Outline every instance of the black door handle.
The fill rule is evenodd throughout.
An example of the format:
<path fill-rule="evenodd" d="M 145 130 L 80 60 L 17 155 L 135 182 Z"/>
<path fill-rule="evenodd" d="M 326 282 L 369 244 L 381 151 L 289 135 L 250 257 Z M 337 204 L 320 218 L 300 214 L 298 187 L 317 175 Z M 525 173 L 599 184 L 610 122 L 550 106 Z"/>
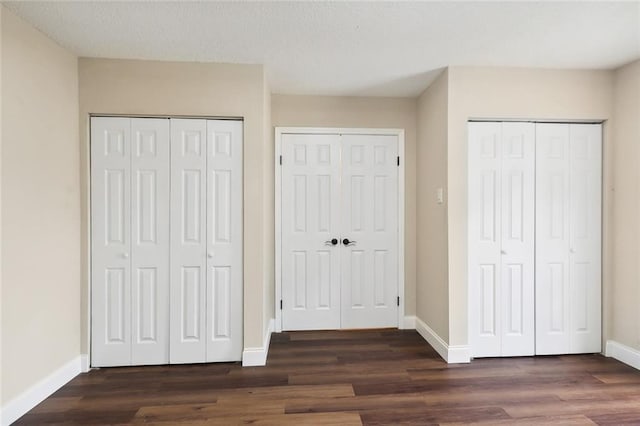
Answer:
<path fill-rule="evenodd" d="M 339 242 L 339 240 L 335 238 L 333 238 L 333 239 L 325 241 L 325 245 L 332 245 L 334 246 L 338 244 Z"/>
<path fill-rule="evenodd" d="M 352 245 L 356 243 L 356 241 L 350 241 L 350 240 L 346 238 L 345 239 L 344 238 L 342 242 L 345 246 L 349 246 Z"/>

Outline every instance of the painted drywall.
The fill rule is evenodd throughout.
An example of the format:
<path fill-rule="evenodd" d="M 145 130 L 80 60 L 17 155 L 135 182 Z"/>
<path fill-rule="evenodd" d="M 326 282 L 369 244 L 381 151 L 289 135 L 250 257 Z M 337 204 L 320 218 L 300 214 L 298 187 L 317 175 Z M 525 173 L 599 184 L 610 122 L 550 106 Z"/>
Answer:
<path fill-rule="evenodd" d="M 447 160 L 448 197 L 449 341 L 450 345 L 468 345 L 467 286 L 467 119 L 472 118 L 541 119 L 576 120 L 609 120 L 612 116 L 613 73 L 609 71 L 528 69 L 477 67 L 449 67 L 448 147 Z M 605 308 L 603 322 L 608 323 L 608 294 L 611 281 L 610 237 L 611 199 L 611 153 L 612 144 L 610 123 L 604 124 L 603 216 L 603 300 Z"/>
<path fill-rule="evenodd" d="M 263 269 L 264 279 L 264 291 L 263 296 L 264 310 L 263 325 L 266 333 L 271 320 L 275 316 L 274 305 L 275 257 L 275 242 L 274 235 L 275 227 L 274 223 L 275 207 L 274 180 L 275 180 L 274 143 L 274 134 L 272 125 L 271 106 L 271 95 L 265 72 L 264 79 L 263 116 L 264 136 L 263 136 L 265 143 L 263 156 L 264 168 L 263 191 L 264 197 L 264 205 L 263 226 L 264 236 L 263 240 L 264 260 Z"/>
<path fill-rule="evenodd" d="M 414 98 L 351 97 L 272 95 L 272 122 L 275 127 L 332 127 L 355 128 L 400 128 L 405 130 L 405 222 L 405 316 L 415 315 L 416 310 L 416 202 L 416 122 L 417 103 Z"/>
<path fill-rule="evenodd" d="M 246 65 L 191 63 L 133 60 L 120 60 L 80 58 L 79 65 L 81 158 L 83 257 L 82 261 L 83 275 L 82 293 L 83 309 L 82 351 L 88 351 L 89 318 L 88 241 L 89 236 L 88 149 L 89 145 L 88 128 L 90 114 L 171 115 L 230 117 L 244 117 L 244 229 L 244 346 L 253 348 L 262 347 L 265 328 L 263 310 L 265 248 L 268 244 L 265 240 L 265 216 L 267 212 L 265 207 L 264 182 L 268 177 L 264 172 L 265 97 L 263 69 L 262 65 Z"/>
<path fill-rule="evenodd" d="M 442 205 L 437 202 L 437 188 L 447 189 L 448 98 L 448 70 L 444 70 L 429 88 L 424 91 L 418 99 L 417 114 L 417 165 L 417 241 L 416 255 L 418 260 L 416 274 L 416 316 L 428 326 L 446 342 L 449 337 L 448 269 L 447 246 L 447 222 L 446 193 Z"/>
<path fill-rule="evenodd" d="M 2 340 L 2 322 L 3 312 L 2 307 L 3 303 L 2 290 L 2 270 L 3 272 L 2 263 L 2 102 L 0 101 L 0 407 L 3 407 L 3 394 L 2 390 L 3 376 L 2 347 L 3 349 Z M 2 38 L 2 17 L 4 8 L 0 6 L 0 99 L 3 99 L 2 86 Z M 2 417 L 0 414 L 0 422 Z"/>
<path fill-rule="evenodd" d="M 613 266 L 613 283 L 611 294 L 611 305 L 616 308 L 611 310 L 610 339 L 640 351 L 640 265 L 640 173 L 638 169 L 640 162 L 640 60 L 617 69 L 614 76 L 614 114 L 613 137 L 615 142 L 613 176 L 614 185 L 613 202 L 613 217 L 612 224 L 614 237 L 612 262 Z"/>
<path fill-rule="evenodd" d="M 80 203 L 78 125 L 78 89 L 77 58 L 60 47 L 6 9 L 2 13 L 2 178 L 2 337 L 2 406 L 80 355 Z"/>

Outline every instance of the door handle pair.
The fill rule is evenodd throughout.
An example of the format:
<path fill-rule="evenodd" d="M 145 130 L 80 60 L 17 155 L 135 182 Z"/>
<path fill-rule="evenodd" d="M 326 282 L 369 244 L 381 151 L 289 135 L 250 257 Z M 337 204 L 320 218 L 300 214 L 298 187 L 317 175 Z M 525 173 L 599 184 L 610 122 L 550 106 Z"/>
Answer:
<path fill-rule="evenodd" d="M 339 240 L 335 238 L 333 238 L 333 239 L 325 241 L 325 245 L 330 245 L 334 246 L 338 244 L 339 242 Z M 348 246 L 356 244 L 356 241 L 350 241 L 350 240 L 346 238 L 342 240 L 343 245 Z"/>

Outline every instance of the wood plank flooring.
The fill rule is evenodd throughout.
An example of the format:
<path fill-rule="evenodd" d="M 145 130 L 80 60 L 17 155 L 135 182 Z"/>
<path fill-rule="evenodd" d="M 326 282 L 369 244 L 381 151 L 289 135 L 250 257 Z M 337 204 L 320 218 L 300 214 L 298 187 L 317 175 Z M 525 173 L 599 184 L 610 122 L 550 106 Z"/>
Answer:
<path fill-rule="evenodd" d="M 93 370 L 76 378 L 19 420 L 17 425 L 82 424 L 232 425 L 237 424 L 277 425 L 321 424 L 326 425 L 372 425 L 393 424 L 448 425 L 466 424 L 499 425 L 633 425 L 640 425 L 640 371 L 599 355 L 555 356 L 474 360 L 471 364 L 447 365 L 415 331 L 383 330 L 279 333 L 272 335 L 267 367 L 243 368 L 237 363 L 114 368 Z"/>

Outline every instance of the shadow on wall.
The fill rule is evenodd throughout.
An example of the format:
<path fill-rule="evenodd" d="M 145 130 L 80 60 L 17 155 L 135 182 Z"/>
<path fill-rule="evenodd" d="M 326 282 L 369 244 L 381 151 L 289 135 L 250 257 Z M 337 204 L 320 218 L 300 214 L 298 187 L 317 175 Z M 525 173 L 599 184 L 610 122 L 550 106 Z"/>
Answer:
<path fill-rule="evenodd" d="M 416 74 L 409 75 L 372 86 L 364 86 L 355 90 L 350 96 L 391 96 L 392 93 L 394 97 L 416 97 L 426 89 L 447 67 L 440 68 Z"/>

